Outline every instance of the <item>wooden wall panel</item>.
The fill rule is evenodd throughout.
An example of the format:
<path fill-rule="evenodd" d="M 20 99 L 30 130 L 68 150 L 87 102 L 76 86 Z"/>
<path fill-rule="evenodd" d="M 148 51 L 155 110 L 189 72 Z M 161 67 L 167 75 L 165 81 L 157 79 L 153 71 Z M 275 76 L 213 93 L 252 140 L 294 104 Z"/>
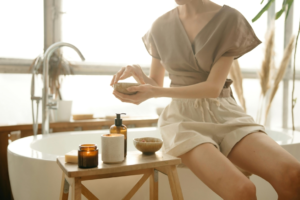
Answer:
<path fill-rule="evenodd" d="M 7 154 L 8 138 L 8 134 L 7 132 L 3 132 L 1 133 L 0 134 L 0 199 L 3 200 L 11 200 L 12 198 L 11 190 L 9 181 L 8 170 Z"/>

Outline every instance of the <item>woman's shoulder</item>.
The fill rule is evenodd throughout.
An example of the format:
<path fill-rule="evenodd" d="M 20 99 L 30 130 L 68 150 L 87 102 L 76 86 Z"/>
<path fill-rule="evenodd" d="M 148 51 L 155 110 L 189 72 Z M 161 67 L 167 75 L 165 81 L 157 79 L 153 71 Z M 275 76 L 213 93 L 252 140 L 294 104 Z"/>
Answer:
<path fill-rule="evenodd" d="M 176 12 L 177 7 L 176 7 L 171 10 L 158 17 L 152 24 L 152 29 L 162 29 L 160 28 L 165 27 L 169 25 L 173 22 Z"/>
<path fill-rule="evenodd" d="M 238 21 L 242 19 L 244 20 L 245 18 L 243 14 L 238 10 L 234 8 L 227 5 L 224 5 L 224 9 L 226 9 L 226 12 L 224 12 L 226 16 L 226 19 L 232 21 L 230 22 Z"/>

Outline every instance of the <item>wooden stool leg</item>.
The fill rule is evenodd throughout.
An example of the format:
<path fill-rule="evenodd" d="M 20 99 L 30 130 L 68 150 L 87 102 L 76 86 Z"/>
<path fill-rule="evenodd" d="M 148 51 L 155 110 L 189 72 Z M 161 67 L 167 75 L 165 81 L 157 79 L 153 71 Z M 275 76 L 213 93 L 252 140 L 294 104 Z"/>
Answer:
<path fill-rule="evenodd" d="M 149 177 L 151 175 L 151 171 L 149 169 L 149 172 L 145 173 L 142 177 L 136 184 L 128 193 L 123 199 L 124 200 L 130 200 L 132 197 L 144 183 Z"/>
<path fill-rule="evenodd" d="M 81 180 L 80 176 L 79 178 L 75 177 L 77 178 L 73 178 L 72 185 L 72 200 L 81 200 Z"/>
<path fill-rule="evenodd" d="M 100 200 L 91 192 L 82 184 L 81 185 L 82 194 L 89 200 Z"/>
<path fill-rule="evenodd" d="M 158 200 L 158 171 L 155 169 L 154 169 L 151 174 L 150 179 L 150 200 Z"/>
<path fill-rule="evenodd" d="M 174 165 L 170 166 L 167 166 L 168 176 L 170 186 L 173 198 L 173 199 L 178 200 L 183 200 L 183 197 L 181 188 L 177 172 L 176 166 Z"/>
<path fill-rule="evenodd" d="M 59 199 L 62 200 L 68 200 L 68 193 L 64 193 L 65 181 L 65 176 L 63 172 L 62 176 L 61 187 Z"/>

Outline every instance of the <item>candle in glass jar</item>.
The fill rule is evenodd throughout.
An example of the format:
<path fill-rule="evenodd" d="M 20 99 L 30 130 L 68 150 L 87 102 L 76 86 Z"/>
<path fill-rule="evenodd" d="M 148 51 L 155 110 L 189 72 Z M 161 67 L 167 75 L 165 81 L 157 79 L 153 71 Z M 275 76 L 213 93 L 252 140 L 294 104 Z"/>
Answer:
<path fill-rule="evenodd" d="M 78 167 L 81 168 L 88 168 L 97 167 L 98 165 L 98 152 L 97 145 L 95 144 L 83 144 L 79 146 L 78 155 Z"/>

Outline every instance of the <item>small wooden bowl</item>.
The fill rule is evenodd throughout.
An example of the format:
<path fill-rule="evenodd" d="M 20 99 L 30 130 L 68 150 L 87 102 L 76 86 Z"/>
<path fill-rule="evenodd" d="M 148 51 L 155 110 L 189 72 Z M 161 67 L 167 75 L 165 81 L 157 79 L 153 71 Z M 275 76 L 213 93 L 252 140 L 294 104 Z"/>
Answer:
<path fill-rule="evenodd" d="M 130 92 L 126 89 L 132 86 L 138 86 L 141 84 L 137 83 L 117 83 L 113 85 L 114 89 L 115 90 L 121 93 L 130 95 L 135 94 L 138 92 Z"/>
<path fill-rule="evenodd" d="M 133 141 L 134 145 L 136 148 L 137 149 L 145 154 L 152 154 L 159 150 L 162 146 L 163 142 L 161 139 L 157 138 L 147 137 L 143 137 L 145 138 L 134 138 Z M 142 141 L 146 141 L 147 142 L 142 142 Z"/>

